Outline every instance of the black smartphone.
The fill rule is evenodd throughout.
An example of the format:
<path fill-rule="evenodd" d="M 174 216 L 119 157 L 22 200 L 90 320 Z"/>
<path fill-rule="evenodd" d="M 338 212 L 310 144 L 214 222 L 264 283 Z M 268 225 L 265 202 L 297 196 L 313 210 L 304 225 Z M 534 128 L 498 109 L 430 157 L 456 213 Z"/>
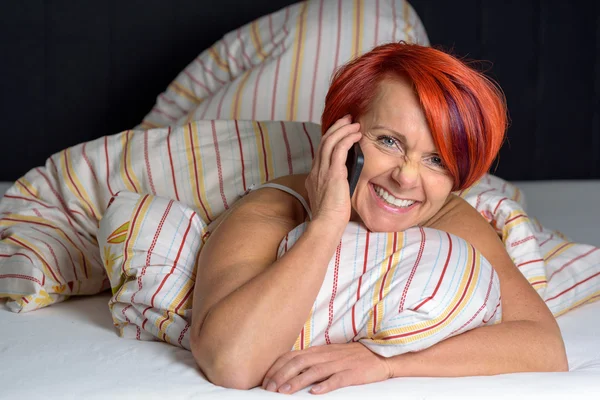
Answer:
<path fill-rule="evenodd" d="M 364 163 L 364 157 L 362 151 L 358 142 L 351 146 L 353 147 L 349 150 L 346 162 L 346 166 L 348 173 L 348 179 L 350 190 L 350 197 L 352 198 L 354 192 L 359 179 L 360 174 L 362 170 Z"/>

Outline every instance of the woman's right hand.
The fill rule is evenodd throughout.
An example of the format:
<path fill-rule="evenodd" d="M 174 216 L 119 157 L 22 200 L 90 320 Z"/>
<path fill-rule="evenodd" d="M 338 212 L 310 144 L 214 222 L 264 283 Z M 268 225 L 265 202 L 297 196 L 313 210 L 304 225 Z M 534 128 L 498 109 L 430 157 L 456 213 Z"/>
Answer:
<path fill-rule="evenodd" d="M 351 212 L 351 200 L 349 194 L 348 172 L 345 165 L 349 150 L 362 136 L 359 123 L 352 123 L 352 117 L 348 115 L 338 120 L 327 130 L 320 143 L 310 171 L 305 182 L 305 186 L 307 190 L 314 221 L 324 221 L 328 226 L 332 224 L 343 229 L 350 220 Z"/>

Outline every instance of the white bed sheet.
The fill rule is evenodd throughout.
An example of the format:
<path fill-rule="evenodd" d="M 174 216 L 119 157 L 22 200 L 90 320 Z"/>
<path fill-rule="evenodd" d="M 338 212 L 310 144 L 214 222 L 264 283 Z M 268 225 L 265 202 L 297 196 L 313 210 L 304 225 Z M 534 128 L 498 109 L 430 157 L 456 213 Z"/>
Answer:
<path fill-rule="evenodd" d="M 141 342 L 116 337 L 107 305 L 109 294 L 103 294 L 93 297 L 72 299 L 64 303 L 23 315 L 10 313 L 0 305 L 0 399 L 31 399 L 41 397 L 49 399 L 185 399 L 192 398 L 213 399 L 265 399 L 283 395 L 270 393 L 257 388 L 250 391 L 239 391 L 220 388 L 207 382 L 196 369 L 191 353 L 163 343 Z M 569 312 L 558 320 L 565 340 L 571 372 L 565 373 L 524 373 L 485 377 L 445 378 L 404 378 L 338 390 L 325 396 L 332 399 L 364 398 L 439 399 L 457 399 L 468 398 L 493 399 L 517 396 L 521 399 L 600 399 L 600 301 Z M 600 181 L 564 182 L 518 182 L 528 200 L 528 212 L 548 227 L 561 230 L 575 240 L 600 246 L 600 214 L 596 208 L 600 201 Z M 294 395 L 298 397 L 312 396 L 306 390 Z M 0 183 L 0 193 L 7 186 Z"/>

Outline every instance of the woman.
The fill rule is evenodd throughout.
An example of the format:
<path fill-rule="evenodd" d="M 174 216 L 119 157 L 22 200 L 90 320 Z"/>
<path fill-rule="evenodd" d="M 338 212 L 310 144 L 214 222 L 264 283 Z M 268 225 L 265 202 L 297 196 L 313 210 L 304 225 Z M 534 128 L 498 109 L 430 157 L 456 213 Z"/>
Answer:
<path fill-rule="evenodd" d="M 449 54 L 427 47 L 398 43 L 380 46 L 338 70 L 327 96 L 322 122 L 324 134 L 309 174 L 279 178 L 273 182 L 289 188 L 296 196 L 272 187 L 250 192 L 211 227 L 212 235 L 201 252 L 193 305 L 192 350 L 199 367 L 214 384 L 236 388 L 250 388 L 262 384 L 265 389 L 290 394 L 317 382 L 311 392 L 324 393 L 345 386 L 374 382 L 401 376 L 457 376 L 494 374 L 521 371 L 566 371 L 566 356 L 558 325 L 542 300 L 514 265 L 493 229 L 471 206 L 450 192 L 470 186 L 488 170 L 503 142 L 507 115 L 501 94 L 486 78 Z M 359 343 L 319 346 L 300 351 L 288 352 L 306 319 L 323 280 L 326 269 L 348 221 L 360 222 L 371 231 L 395 232 L 415 226 L 431 227 L 457 235 L 474 245 L 496 269 L 502 288 L 503 323 L 479 328 L 443 341 L 423 351 L 385 358 L 371 352 Z M 352 144 L 359 143 L 366 159 L 354 194 L 350 199 L 345 161 Z M 308 220 L 308 212 L 313 213 L 305 232 L 284 257 L 276 259 L 277 246 L 291 229 Z M 306 210 L 298 198 L 309 199 L 311 210 Z"/>

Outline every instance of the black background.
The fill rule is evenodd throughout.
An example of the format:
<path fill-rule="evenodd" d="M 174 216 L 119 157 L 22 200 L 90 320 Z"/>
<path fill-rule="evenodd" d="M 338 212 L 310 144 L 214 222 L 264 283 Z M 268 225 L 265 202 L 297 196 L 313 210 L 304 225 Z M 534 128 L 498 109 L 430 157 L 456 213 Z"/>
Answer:
<path fill-rule="evenodd" d="M 48 156 L 68 146 L 131 128 L 139 123 L 155 102 L 156 98 L 187 64 L 224 34 L 256 18 L 295 2 L 291 0 L 171 0 L 94 0 L 78 1 L 56 0 L 23 0 L 0 2 L 0 181 L 15 180 L 33 167 L 43 164 Z M 507 96 L 511 123 L 495 174 L 508 180 L 600 179 L 600 2 L 596 0 L 559 1 L 555 0 L 494 1 L 490 0 L 411 0 L 411 4 L 422 19 L 432 44 L 453 49 L 455 54 L 489 61 L 489 75 L 499 82 Z"/>

